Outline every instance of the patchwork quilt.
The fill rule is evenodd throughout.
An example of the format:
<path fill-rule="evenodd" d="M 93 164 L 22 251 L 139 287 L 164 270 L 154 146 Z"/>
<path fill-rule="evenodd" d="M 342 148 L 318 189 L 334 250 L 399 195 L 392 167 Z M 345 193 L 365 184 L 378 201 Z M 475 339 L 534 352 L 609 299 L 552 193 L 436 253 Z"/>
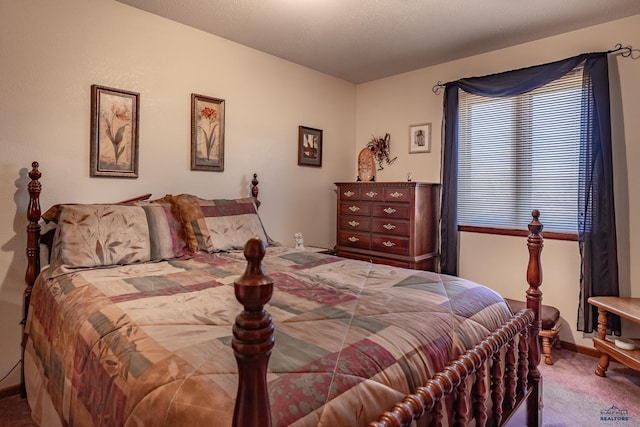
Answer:
<path fill-rule="evenodd" d="M 26 330 L 30 339 L 27 349 L 64 426 L 231 426 L 237 383 L 237 368 L 231 347 L 232 325 L 242 306 L 234 298 L 233 282 L 244 272 L 246 262 L 241 252 L 227 252 L 115 267 L 77 270 L 56 275 L 45 269 L 34 287 Z M 510 318 L 510 311 L 500 295 L 485 287 L 460 278 L 357 261 L 285 247 L 268 247 L 262 267 L 275 284 L 273 297 L 267 308 L 275 324 L 275 346 L 269 363 L 268 384 L 274 426 L 362 426 L 371 421 Z"/>

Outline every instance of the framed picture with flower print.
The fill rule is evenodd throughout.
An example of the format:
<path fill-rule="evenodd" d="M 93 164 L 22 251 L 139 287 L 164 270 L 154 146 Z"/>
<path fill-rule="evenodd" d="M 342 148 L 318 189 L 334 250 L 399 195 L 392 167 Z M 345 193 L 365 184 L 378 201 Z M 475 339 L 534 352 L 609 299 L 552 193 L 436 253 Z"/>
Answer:
<path fill-rule="evenodd" d="M 96 85 L 91 85 L 91 120 L 90 177 L 115 177 L 138 178 L 138 153 L 139 101 L 140 95 L 138 93 Z"/>
<path fill-rule="evenodd" d="M 409 153 L 429 153 L 431 150 L 431 123 L 422 123 L 422 124 L 409 125 Z"/>
<path fill-rule="evenodd" d="M 298 165 L 322 167 L 322 147 L 323 143 L 322 138 L 323 130 L 302 126 L 299 126 L 298 137 Z"/>
<path fill-rule="evenodd" d="M 222 99 L 193 94 L 191 96 L 191 170 L 216 171 L 224 171 L 225 101 Z"/>

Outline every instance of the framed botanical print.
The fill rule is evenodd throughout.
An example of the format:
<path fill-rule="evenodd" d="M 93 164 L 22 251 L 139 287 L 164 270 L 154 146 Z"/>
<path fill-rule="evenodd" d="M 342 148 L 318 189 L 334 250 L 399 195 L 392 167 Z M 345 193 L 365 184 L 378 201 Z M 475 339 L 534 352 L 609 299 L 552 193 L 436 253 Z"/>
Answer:
<path fill-rule="evenodd" d="M 431 123 L 421 123 L 423 124 L 409 125 L 409 153 L 429 153 L 431 150 Z"/>
<path fill-rule="evenodd" d="M 225 122 L 225 101 L 222 99 L 193 94 L 191 96 L 191 170 L 216 171 L 224 171 Z"/>
<path fill-rule="evenodd" d="M 96 85 L 91 85 L 91 116 L 90 177 L 115 177 L 138 178 L 138 159 L 139 93 L 138 93 Z"/>
<path fill-rule="evenodd" d="M 303 126 L 299 126 L 298 135 L 298 165 L 322 167 L 322 150 L 323 142 L 322 138 L 323 134 L 323 130 Z"/>

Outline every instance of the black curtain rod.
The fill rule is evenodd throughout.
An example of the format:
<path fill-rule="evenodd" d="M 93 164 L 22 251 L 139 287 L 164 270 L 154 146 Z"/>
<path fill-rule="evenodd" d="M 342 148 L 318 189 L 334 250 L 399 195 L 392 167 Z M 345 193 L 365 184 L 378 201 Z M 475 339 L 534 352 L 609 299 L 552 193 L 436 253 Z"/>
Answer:
<path fill-rule="evenodd" d="M 609 54 L 617 52 L 622 51 L 621 56 L 626 57 L 630 57 L 632 54 L 633 50 L 631 46 L 624 46 L 623 48 L 622 44 L 618 43 L 619 44 L 616 44 L 613 50 L 606 51 L 607 54 Z"/>
<path fill-rule="evenodd" d="M 632 46 L 624 46 L 623 47 L 621 43 L 617 43 L 614 48 L 614 49 L 602 52 L 594 52 L 597 53 L 603 53 L 610 54 L 618 52 L 622 52 L 620 55 L 623 57 L 631 57 L 633 52 Z M 443 88 L 449 83 L 443 83 L 439 80 L 432 88 L 432 92 L 437 95 L 439 95 Z"/>

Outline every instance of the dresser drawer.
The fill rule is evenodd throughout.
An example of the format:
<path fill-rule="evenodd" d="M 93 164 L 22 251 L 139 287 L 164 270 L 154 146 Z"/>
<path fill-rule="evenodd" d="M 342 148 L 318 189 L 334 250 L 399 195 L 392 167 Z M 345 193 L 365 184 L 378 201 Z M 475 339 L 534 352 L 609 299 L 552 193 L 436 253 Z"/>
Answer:
<path fill-rule="evenodd" d="M 409 222 L 389 219 L 374 218 L 372 222 L 371 229 L 372 233 L 379 233 L 395 235 L 400 236 L 409 236 L 410 224 Z"/>
<path fill-rule="evenodd" d="M 374 187 L 363 187 L 361 191 L 361 195 L 360 196 L 362 200 L 377 201 L 383 201 L 385 193 L 382 188 Z"/>
<path fill-rule="evenodd" d="M 404 202 L 408 203 L 412 201 L 412 194 L 410 188 L 402 187 L 388 187 L 384 189 L 384 201 L 400 202 Z"/>
<path fill-rule="evenodd" d="M 409 254 L 409 238 L 394 237 L 382 236 L 378 236 L 374 235 L 372 238 L 371 246 L 373 250 L 387 253 L 402 254 Z"/>
<path fill-rule="evenodd" d="M 371 221 L 369 217 L 360 217 L 340 216 L 340 229 L 347 231 L 369 231 L 371 227 Z"/>
<path fill-rule="evenodd" d="M 353 185 L 351 186 L 343 186 L 339 188 L 339 196 L 340 200 L 360 200 L 360 185 Z"/>
<path fill-rule="evenodd" d="M 371 213 L 371 209 L 372 205 L 364 202 L 352 201 L 346 201 L 340 204 L 340 215 L 356 215 L 369 216 Z"/>
<path fill-rule="evenodd" d="M 338 245 L 348 246 L 353 247 L 365 249 L 369 249 L 371 245 L 370 235 L 366 233 L 351 232 L 345 231 L 340 231 L 338 234 Z"/>
<path fill-rule="evenodd" d="M 396 219 L 410 219 L 410 206 L 408 205 L 389 204 L 385 203 L 381 203 L 372 206 L 372 216 L 376 217 L 380 217 Z"/>

